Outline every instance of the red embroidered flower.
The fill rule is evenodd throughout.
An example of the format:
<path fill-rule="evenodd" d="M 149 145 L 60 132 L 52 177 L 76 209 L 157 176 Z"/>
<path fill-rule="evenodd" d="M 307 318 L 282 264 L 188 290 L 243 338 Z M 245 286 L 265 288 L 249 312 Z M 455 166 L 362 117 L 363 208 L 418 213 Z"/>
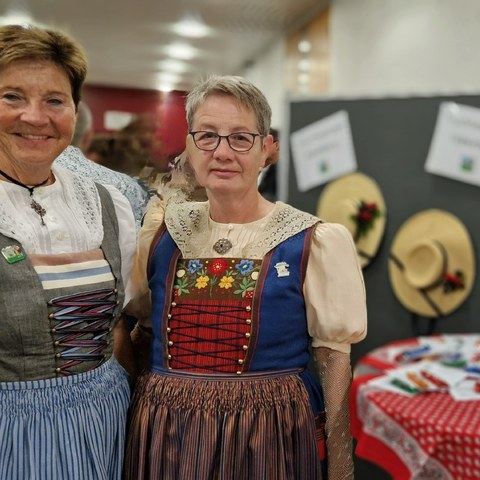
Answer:
<path fill-rule="evenodd" d="M 179 288 L 174 288 L 173 291 L 173 295 L 174 297 L 178 297 L 179 295 Z"/>
<path fill-rule="evenodd" d="M 245 292 L 245 298 L 247 299 L 251 299 L 253 298 L 254 290 L 248 290 L 246 291 Z"/>
<path fill-rule="evenodd" d="M 220 275 L 224 273 L 228 268 L 228 264 L 226 260 L 221 258 L 217 259 L 216 259 L 211 262 L 208 268 L 208 272 L 215 275 Z"/>

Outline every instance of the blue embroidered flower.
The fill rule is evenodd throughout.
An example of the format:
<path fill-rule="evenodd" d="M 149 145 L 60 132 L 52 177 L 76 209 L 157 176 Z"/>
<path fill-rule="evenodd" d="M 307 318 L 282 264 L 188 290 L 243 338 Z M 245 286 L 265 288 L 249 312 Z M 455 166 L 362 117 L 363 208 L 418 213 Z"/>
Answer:
<path fill-rule="evenodd" d="M 239 264 L 235 265 L 235 267 L 242 275 L 246 275 L 252 271 L 254 267 L 254 262 L 250 260 L 245 260 L 244 258 Z"/>
<path fill-rule="evenodd" d="M 188 263 L 188 270 L 192 275 L 203 267 L 203 264 L 198 260 L 190 260 Z"/>

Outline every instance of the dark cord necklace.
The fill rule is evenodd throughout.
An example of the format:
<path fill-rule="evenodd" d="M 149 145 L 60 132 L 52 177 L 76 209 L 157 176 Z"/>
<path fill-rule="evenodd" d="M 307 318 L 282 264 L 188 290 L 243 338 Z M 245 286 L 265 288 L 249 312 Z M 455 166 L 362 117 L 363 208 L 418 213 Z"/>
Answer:
<path fill-rule="evenodd" d="M 38 184 L 32 186 L 28 186 L 13 178 L 1 170 L 0 169 L 0 174 L 11 182 L 15 184 L 28 190 L 31 198 L 31 202 L 30 205 L 33 210 L 40 216 L 42 225 L 46 226 L 43 218 L 47 211 L 33 198 L 33 193 L 35 188 L 45 185 L 49 181 L 50 175 L 45 180 Z"/>

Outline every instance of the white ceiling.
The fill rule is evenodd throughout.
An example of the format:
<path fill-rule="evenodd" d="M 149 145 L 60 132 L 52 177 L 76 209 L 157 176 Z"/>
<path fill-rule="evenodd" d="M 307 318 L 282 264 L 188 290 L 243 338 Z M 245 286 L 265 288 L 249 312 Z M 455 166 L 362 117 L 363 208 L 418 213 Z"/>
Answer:
<path fill-rule="evenodd" d="M 184 72 L 178 72 L 178 79 L 173 88 L 188 91 L 198 78 L 211 73 L 228 74 L 237 74 L 282 35 L 303 26 L 325 6 L 328 0 L 0 0 L 0 17 L 13 10 L 30 15 L 35 22 L 65 30 L 84 46 L 89 60 L 88 84 L 151 89 L 159 88 L 162 72 L 171 75 L 183 65 L 167 63 L 173 59 L 168 50 L 171 45 L 180 43 L 195 48 L 195 57 L 183 62 Z M 185 38 L 174 32 L 174 24 L 186 16 L 203 20 L 210 29 L 209 35 L 203 38 Z"/>

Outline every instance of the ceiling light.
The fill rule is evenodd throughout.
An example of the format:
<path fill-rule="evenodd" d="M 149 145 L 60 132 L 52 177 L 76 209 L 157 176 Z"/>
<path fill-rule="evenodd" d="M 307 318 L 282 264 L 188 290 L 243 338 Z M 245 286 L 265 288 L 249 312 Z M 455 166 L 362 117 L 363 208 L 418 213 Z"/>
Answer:
<path fill-rule="evenodd" d="M 298 44 L 298 50 L 302 53 L 308 53 L 311 49 L 311 42 L 307 40 L 303 39 L 305 40 L 301 40 Z"/>
<path fill-rule="evenodd" d="M 181 77 L 177 74 L 172 72 L 161 72 L 157 74 L 157 79 L 158 79 L 160 83 L 177 83 Z"/>
<path fill-rule="evenodd" d="M 27 25 L 32 23 L 33 21 L 32 17 L 26 12 L 21 10 L 10 10 L 4 15 L 0 16 L 0 25 Z"/>
<path fill-rule="evenodd" d="M 310 59 L 306 58 L 301 58 L 298 62 L 298 70 L 304 72 L 308 72 L 310 69 L 311 64 Z"/>
<path fill-rule="evenodd" d="M 211 30 L 204 22 L 201 17 L 197 14 L 189 13 L 179 22 L 173 25 L 173 31 L 179 35 L 187 37 L 198 38 L 207 36 Z"/>
<path fill-rule="evenodd" d="M 166 71 L 178 73 L 183 73 L 188 71 L 189 70 L 189 66 L 184 62 L 179 60 L 172 59 L 169 59 L 161 61 L 157 65 L 161 70 Z"/>
<path fill-rule="evenodd" d="M 176 59 L 186 60 L 190 60 L 196 56 L 197 50 L 189 45 L 185 44 L 178 43 L 176 44 L 172 44 L 166 47 L 166 50 L 169 56 Z"/>
<path fill-rule="evenodd" d="M 157 86 L 157 89 L 160 91 L 165 92 L 169 92 L 175 89 L 174 86 L 174 84 L 167 82 L 159 82 Z"/>

